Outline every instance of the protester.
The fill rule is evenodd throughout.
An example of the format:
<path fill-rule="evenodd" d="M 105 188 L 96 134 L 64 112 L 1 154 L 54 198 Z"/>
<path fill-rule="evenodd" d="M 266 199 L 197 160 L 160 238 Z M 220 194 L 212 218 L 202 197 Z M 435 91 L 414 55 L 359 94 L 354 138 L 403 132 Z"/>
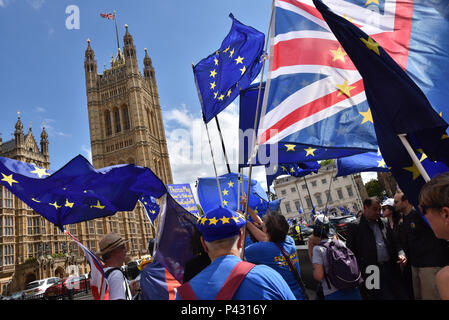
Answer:
<path fill-rule="evenodd" d="M 219 207 L 208 212 L 198 221 L 198 228 L 201 233 L 201 241 L 212 262 L 191 280 L 177 289 L 177 299 L 190 300 L 209 300 L 213 299 L 224 300 L 295 300 L 294 295 L 283 278 L 275 271 L 268 266 L 251 264 L 240 259 L 241 252 L 243 245 L 243 228 L 246 224 L 245 218 L 236 212 L 226 208 Z M 229 285 L 230 281 L 236 285 L 231 288 Z M 239 279 L 235 278 L 240 274 Z"/>
<path fill-rule="evenodd" d="M 421 190 L 419 197 L 419 203 L 420 209 L 429 223 L 436 237 L 440 239 L 449 240 L 449 172 L 447 172 L 434 177 L 431 181 L 430 181 L 425 184 Z M 449 265 L 439 270 L 436 276 L 436 282 L 440 298 L 444 300 L 449 300 Z"/>
<path fill-rule="evenodd" d="M 380 284 L 379 288 L 375 286 L 360 285 L 360 291 L 363 298 L 373 300 L 407 299 L 407 294 L 403 285 L 400 280 L 400 272 L 399 265 L 405 265 L 407 261 L 404 251 L 400 247 L 393 234 L 393 232 L 388 222 L 385 218 L 380 218 L 380 201 L 376 198 L 368 198 L 363 201 L 363 206 L 364 212 L 360 217 L 349 224 L 346 245 L 355 255 L 364 280 L 366 280 L 371 274 L 372 266 L 377 267 L 379 271 L 380 279 Z"/>
<path fill-rule="evenodd" d="M 263 218 L 262 231 L 248 221 L 247 224 L 248 229 L 259 242 L 252 244 L 245 249 L 245 257 L 247 261 L 259 265 L 266 265 L 279 272 L 287 283 L 294 294 L 297 300 L 304 300 L 305 296 L 302 287 L 302 281 L 300 278 L 300 268 L 294 239 L 288 235 L 289 226 L 284 216 L 276 213 L 266 213 Z M 254 220 L 255 213 L 251 210 L 249 211 Z M 295 270 L 291 270 L 290 265 L 291 264 Z"/>
<path fill-rule="evenodd" d="M 130 284 L 120 268 L 125 262 L 127 252 L 126 245 L 127 241 L 123 240 L 120 236 L 114 233 L 109 233 L 102 238 L 99 243 L 100 251 L 96 254 L 101 257 L 104 263 L 104 268 L 105 276 L 108 282 L 109 288 L 109 300 L 132 300 L 133 296 L 137 293 L 139 286 L 137 281 L 131 281 Z"/>
<path fill-rule="evenodd" d="M 295 244 L 304 244 L 304 240 L 302 235 L 300 226 L 298 224 L 296 219 L 293 219 L 293 225 L 291 229 L 292 229 L 293 238 L 295 242 Z"/>
<path fill-rule="evenodd" d="M 324 216 L 319 216 L 315 221 L 313 227 L 313 236 L 321 240 L 314 246 L 312 254 L 313 274 L 314 279 L 320 282 L 320 288 L 323 290 L 324 300 L 361 300 L 360 292 L 357 286 L 361 277 L 357 267 L 357 276 L 350 280 L 354 280 L 352 288 L 339 289 L 333 285 L 329 275 L 332 261 L 328 260 L 329 250 L 334 250 L 338 247 L 345 247 L 345 245 L 342 241 L 335 239 L 330 231 L 330 226 L 329 219 Z M 343 274 L 337 276 L 344 278 Z M 330 245 L 333 241 L 335 245 Z M 354 263 L 356 266 L 356 262 L 354 258 Z"/>
<path fill-rule="evenodd" d="M 183 283 L 189 281 L 211 263 L 211 261 L 208 255 L 205 251 L 201 243 L 201 234 L 198 229 L 195 229 L 194 235 L 193 235 L 191 243 L 192 249 L 194 256 L 191 260 L 187 261 L 187 262 L 184 268 Z"/>
<path fill-rule="evenodd" d="M 449 252 L 447 242 L 437 238 L 429 225 L 424 220 L 407 199 L 403 192 L 399 190 L 394 196 L 395 208 L 403 213 L 404 227 L 406 238 L 408 255 L 412 270 L 412 280 L 415 300 L 440 300 L 435 277 L 438 271 L 449 263 Z"/>
<path fill-rule="evenodd" d="M 157 261 L 152 258 L 149 258 L 142 261 L 139 267 L 141 271 L 139 282 L 140 283 L 141 293 L 140 300 L 175 300 L 175 289 L 181 285 L 166 268 Z M 153 256 L 155 240 L 151 239 L 148 245 L 148 251 L 151 257 Z"/>
<path fill-rule="evenodd" d="M 407 239 L 404 227 L 402 214 L 394 208 L 394 199 L 388 197 L 382 204 L 382 217 L 387 218 L 394 235 L 401 249 L 402 247 L 407 257 L 408 253 L 406 249 L 407 245 Z M 401 278 L 405 288 L 406 288 L 409 298 L 413 301 L 414 297 L 412 281 L 412 274 L 410 262 L 406 264 L 401 266 Z"/>

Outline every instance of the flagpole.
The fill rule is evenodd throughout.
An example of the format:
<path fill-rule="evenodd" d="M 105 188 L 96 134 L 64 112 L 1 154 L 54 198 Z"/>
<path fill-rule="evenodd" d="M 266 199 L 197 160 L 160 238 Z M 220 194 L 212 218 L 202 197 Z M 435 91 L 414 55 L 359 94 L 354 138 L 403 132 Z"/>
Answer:
<path fill-rule="evenodd" d="M 261 78 L 258 91 L 258 97 L 257 99 L 256 110 L 253 129 L 254 128 L 252 143 L 252 147 L 251 149 L 252 153 L 249 159 L 249 166 L 248 183 L 246 197 L 246 201 L 244 213 L 247 220 L 249 216 L 248 211 L 250 194 L 250 190 L 252 173 L 252 162 L 254 149 L 258 146 L 258 142 L 256 146 L 256 139 L 257 131 L 256 127 L 259 114 L 259 106 L 262 87 L 264 73 L 266 61 L 264 58 L 261 73 Z M 267 51 L 270 35 L 271 26 L 273 21 L 274 13 L 274 0 L 272 3 L 272 9 L 268 31 L 264 50 L 265 54 Z M 242 251 L 241 256 L 242 260 L 244 258 L 244 254 L 246 241 L 246 228 L 244 228 L 244 234 Z M 243 185 L 244 188 L 244 182 Z"/>
<path fill-rule="evenodd" d="M 420 173 L 423 177 L 426 183 L 427 182 L 431 180 L 431 179 L 416 155 L 411 146 L 406 138 L 407 134 L 399 134 L 398 136 L 412 159 L 414 163 L 417 167 Z"/>
<path fill-rule="evenodd" d="M 227 155 L 223 138 L 221 130 L 218 119 L 218 117 L 216 114 L 215 118 L 217 126 L 217 128 L 219 132 L 219 134 L 221 141 L 222 146 L 225 159 L 228 171 L 228 173 L 232 173 L 231 172 L 229 161 Z"/>
<path fill-rule="evenodd" d="M 214 170 L 216 178 L 217 186 L 220 199 L 220 206 L 224 205 L 223 204 L 223 201 L 221 191 L 221 187 L 220 185 L 216 167 L 216 163 L 215 163 L 213 151 L 210 138 L 208 127 L 206 122 L 204 122 L 205 124 L 206 129 L 209 143 Z"/>
<path fill-rule="evenodd" d="M 307 180 L 306 182 L 305 175 L 303 178 L 305 183 L 308 194 L 312 205 L 312 214 L 313 212 L 313 207 L 314 209 L 313 200 L 311 196 L 310 191 L 308 187 Z"/>
<path fill-rule="evenodd" d="M 120 48 L 119 41 L 118 30 L 117 23 L 117 19 L 116 10 L 114 10 L 114 18 L 115 24 L 116 34 L 117 46 L 119 50 Z"/>
<path fill-rule="evenodd" d="M 333 179 L 334 169 L 335 171 L 336 165 L 337 164 L 335 164 L 332 170 L 331 176 L 330 178 L 330 182 L 328 192 L 329 196 L 330 195 L 330 191 Z M 328 203 L 329 201 L 329 197 L 326 195 L 327 200 L 326 198 L 325 212 L 327 212 Z"/>

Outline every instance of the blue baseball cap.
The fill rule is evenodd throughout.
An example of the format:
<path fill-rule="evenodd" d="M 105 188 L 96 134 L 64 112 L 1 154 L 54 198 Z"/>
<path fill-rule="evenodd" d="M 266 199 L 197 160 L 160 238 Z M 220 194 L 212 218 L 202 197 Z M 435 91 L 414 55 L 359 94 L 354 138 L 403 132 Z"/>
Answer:
<path fill-rule="evenodd" d="M 234 211 L 227 208 L 219 207 L 208 212 L 200 218 L 198 220 L 198 229 L 202 235 L 205 241 L 210 242 L 231 237 L 239 234 L 241 228 L 246 224 L 246 220 L 244 216 Z"/>

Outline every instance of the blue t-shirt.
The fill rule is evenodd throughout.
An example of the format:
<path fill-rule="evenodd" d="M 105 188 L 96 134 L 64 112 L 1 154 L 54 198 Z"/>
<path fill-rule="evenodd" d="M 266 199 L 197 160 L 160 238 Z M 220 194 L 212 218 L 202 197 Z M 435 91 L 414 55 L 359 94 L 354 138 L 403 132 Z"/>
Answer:
<path fill-rule="evenodd" d="M 266 266 L 260 265 L 253 268 L 247 275 L 234 295 L 233 300 L 295 300 L 295 297 L 285 281 L 280 275 L 270 268 Z M 190 280 L 190 284 L 198 300 L 213 300 L 220 290 L 234 267 L 241 259 L 233 255 L 226 255 L 216 259 L 192 279 Z M 180 300 L 178 293 L 175 299 Z"/>
<path fill-rule="evenodd" d="M 259 242 L 248 246 L 245 250 L 245 257 L 248 262 L 260 265 L 266 265 L 277 271 L 287 283 L 294 294 L 297 300 L 304 300 L 305 298 L 304 294 L 299 284 L 291 270 L 284 256 L 275 243 L 271 242 Z M 298 259 L 295 242 L 292 237 L 286 236 L 286 240 L 280 244 L 284 250 L 290 257 L 291 262 L 300 274 L 299 260 Z"/>

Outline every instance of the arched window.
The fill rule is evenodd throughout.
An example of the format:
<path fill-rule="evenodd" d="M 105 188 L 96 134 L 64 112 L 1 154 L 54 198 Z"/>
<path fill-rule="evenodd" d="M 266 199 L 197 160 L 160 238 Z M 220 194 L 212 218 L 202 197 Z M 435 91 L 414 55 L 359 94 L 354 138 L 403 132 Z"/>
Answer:
<path fill-rule="evenodd" d="M 129 114 L 128 108 L 129 107 L 126 106 L 122 107 L 122 108 L 124 123 L 124 130 L 128 130 L 130 129 L 130 125 Z"/>
<path fill-rule="evenodd" d="M 111 116 L 109 110 L 106 110 L 105 112 L 105 116 L 106 132 L 106 136 L 108 136 L 112 135 L 112 127 Z"/>
<path fill-rule="evenodd" d="M 116 133 L 122 132 L 121 131 L 120 114 L 119 109 L 115 108 L 117 109 L 114 109 L 114 115 L 115 125 Z"/>

